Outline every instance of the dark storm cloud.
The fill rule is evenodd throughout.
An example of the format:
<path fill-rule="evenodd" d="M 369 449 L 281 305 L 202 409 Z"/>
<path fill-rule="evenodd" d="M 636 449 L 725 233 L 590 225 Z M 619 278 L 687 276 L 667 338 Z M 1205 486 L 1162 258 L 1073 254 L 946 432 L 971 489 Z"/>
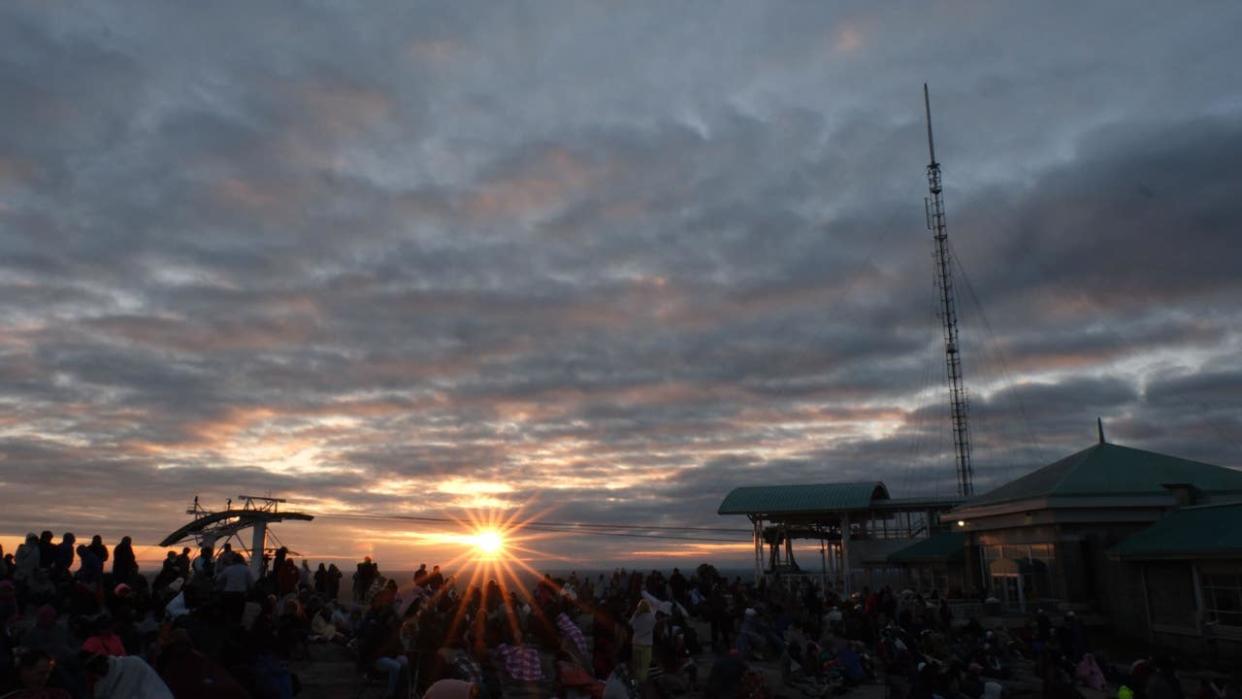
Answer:
<path fill-rule="evenodd" d="M 5 515 L 6 534 L 53 502 L 74 502 L 56 522 L 115 520 L 153 536 L 176 525 L 182 500 L 273 489 L 322 512 L 520 504 L 567 519 L 720 525 L 714 509 L 729 488 L 746 483 L 886 479 L 897 495 L 953 490 L 929 250 L 922 212 L 924 149 L 918 83 L 931 81 L 957 268 L 978 477 L 982 487 L 1090 444 L 1097 415 L 1117 441 L 1226 464 L 1239 463 L 1237 311 L 1242 137 L 1231 69 L 1242 15 L 1222 6 L 1214 19 L 1158 8 L 1061 7 L 1046 11 L 953 3 L 930 17 L 925 8 L 734 3 L 666 7 L 455 3 L 449 8 L 318 4 L 291 11 L 242 4 L 75 8 L 16 2 L 0 13 L 0 367 L 0 482 L 31 497 Z M 315 523 L 320 546 L 350 554 L 359 527 Z M 592 555 L 624 559 L 626 541 Z M 161 502 L 137 515 L 117 502 Z"/>

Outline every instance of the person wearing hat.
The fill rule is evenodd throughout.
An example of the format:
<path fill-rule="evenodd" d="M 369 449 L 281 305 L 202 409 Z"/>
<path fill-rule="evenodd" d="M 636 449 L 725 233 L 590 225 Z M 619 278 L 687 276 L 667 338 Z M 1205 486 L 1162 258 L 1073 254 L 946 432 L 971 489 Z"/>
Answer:
<path fill-rule="evenodd" d="M 103 699 L 174 699 L 174 695 L 154 669 L 139 656 L 107 656 L 84 652 L 82 655 L 87 677 L 94 682 L 94 696 Z"/>
<path fill-rule="evenodd" d="M 113 580 L 117 582 L 129 582 L 138 572 L 138 567 L 132 545 L 131 537 L 125 536 L 112 552 L 112 572 Z"/>

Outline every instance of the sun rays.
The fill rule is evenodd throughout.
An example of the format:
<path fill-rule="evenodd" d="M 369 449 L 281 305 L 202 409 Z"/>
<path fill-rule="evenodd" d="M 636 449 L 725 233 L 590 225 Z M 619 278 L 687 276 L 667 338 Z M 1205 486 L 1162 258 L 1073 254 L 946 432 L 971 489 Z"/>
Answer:
<path fill-rule="evenodd" d="M 503 612 L 506 625 L 514 638 L 521 638 L 521 625 L 517 615 L 516 604 L 528 606 L 532 614 L 548 623 L 555 623 L 550 619 L 543 619 L 545 612 L 530 591 L 536 580 L 544 580 L 542 574 L 528 564 L 527 560 L 570 559 L 534 547 L 539 543 L 563 536 L 560 532 L 537 532 L 525 529 L 525 525 L 537 521 L 545 512 L 524 516 L 521 509 L 508 510 L 463 510 L 462 518 L 450 517 L 458 529 L 454 532 L 418 533 L 418 538 L 434 543 L 460 545 L 461 552 L 440 565 L 451 574 L 450 584 L 443 587 L 423 604 L 431 606 L 442 604 L 447 593 L 455 587 L 460 594 L 456 599 L 448 635 L 450 639 L 460 633 L 475 602 L 484 610 L 499 607 Z M 477 614 L 470 623 L 480 624 L 486 614 Z M 564 591 L 557 587 L 555 591 L 559 594 Z"/>

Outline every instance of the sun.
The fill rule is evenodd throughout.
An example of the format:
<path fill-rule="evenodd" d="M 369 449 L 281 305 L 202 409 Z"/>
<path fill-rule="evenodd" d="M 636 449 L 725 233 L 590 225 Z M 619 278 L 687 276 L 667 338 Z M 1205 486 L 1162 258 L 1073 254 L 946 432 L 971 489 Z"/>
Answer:
<path fill-rule="evenodd" d="M 481 529 L 474 534 L 473 539 L 473 544 L 477 552 L 483 557 L 490 558 L 494 558 L 502 554 L 505 548 L 505 542 L 504 535 L 499 531 L 495 529 Z"/>

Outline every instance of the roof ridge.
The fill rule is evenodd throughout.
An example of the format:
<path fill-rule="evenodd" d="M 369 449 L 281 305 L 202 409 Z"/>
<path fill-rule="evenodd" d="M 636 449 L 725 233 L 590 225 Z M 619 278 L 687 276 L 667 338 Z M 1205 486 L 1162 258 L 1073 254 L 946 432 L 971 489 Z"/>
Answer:
<path fill-rule="evenodd" d="M 878 480 L 854 481 L 842 481 L 807 483 L 779 483 L 763 485 L 748 485 L 738 486 L 734 489 L 743 488 L 760 488 L 783 487 L 805 487 L 828 486 L 845 486 L 852 485 L 863 486 L 861 485 L 873 486 L 877 484 L 883 484 L 883 481 Z"/>
<path fill-rule="evenodd" d="M 1178 512 L 1190 510 L 1199 510 L 1226 507 L 1235 507 L 1242 506 L 1242 500 L 1237 500 L 1233 501 L 1225 502 L 1206 503 L 1194 505 L 1183 506 L 1172 511 L 1171 514 Z"/>
<path fill-rule="evenodd" d="M 1235 471 L 1242 471 L 1242 466 L 1236 467 L 1213 463 L 1155 451 L 1110 442 L 1106 442 L 1105 445 L 1119 449 L 1153 456 L 1165 459 L 1173 459 L 1179 461 L 1217 468 Z"/>
<path fill-rule="evenodd" d="M 1064 461 L 1071 461 L 1056 480 L 1048 491 L 1049 495 L 1055 494 L 1066 482 L 1072 474 L 1100 448 L 1106 446 L 1115 446 L 1110 445 L 1106 442 L 1100 442 L 1070 455 L 1065 457 Z M 1055 462 L 1047 467 L 1055 466 L 1059 462 Z"/>

